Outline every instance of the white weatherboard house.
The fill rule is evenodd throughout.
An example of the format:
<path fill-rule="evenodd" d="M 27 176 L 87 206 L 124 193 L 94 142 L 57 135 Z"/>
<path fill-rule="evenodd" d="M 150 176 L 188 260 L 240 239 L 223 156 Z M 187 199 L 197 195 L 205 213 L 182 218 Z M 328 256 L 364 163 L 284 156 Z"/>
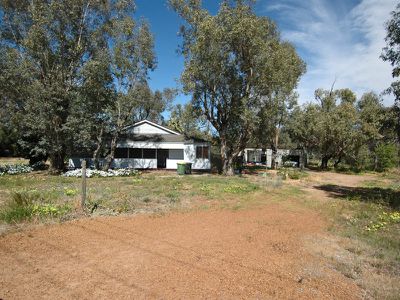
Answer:
<path fill-rule="evenodd" d="M 191 162 L 193 170 L 211 170 L 210 155 L 210 143 L 205 141 L 196 139 L 187 139 L 184 135 L 152 122 L 145 120 L 126 127 L 118 142 L 114 160 L 112 164 L 113 168 L 161 169 L 177 169 L 177 162 Z M 69 163 L 70 167 L 80 167 L 80 159 L 70 159 Z"/>

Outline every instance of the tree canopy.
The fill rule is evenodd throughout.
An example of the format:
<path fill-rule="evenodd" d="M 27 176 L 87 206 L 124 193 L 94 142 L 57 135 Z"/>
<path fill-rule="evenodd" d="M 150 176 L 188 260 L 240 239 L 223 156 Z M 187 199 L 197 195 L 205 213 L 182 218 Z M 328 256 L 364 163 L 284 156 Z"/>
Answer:
<path fill-rule="evenodd" d="M 316 102 L 309 103 L 294 108 L 286 125 L 286 129 L 290 134 L 292 141 L 308 153 L 317 155 L 321 160 L 320 168 L 327 169 L 329 161 L 333 160 L 336 168 L 343 160 L 357 169 L 379 169 L 380 160 L 377 153 L 386 153 L 385 146 L 393 143 L 394 125 L 388 120 L 393 120 L 393 113 L 391 109 L 383 106 L 381 98 L 372 92 L 366 93 L 357 101 L 355 94 L 349 89 L 330 90 L 317 89 L 315 93 Z"/>
<path fill-rule="evenodd" d="M 385 39 L 386 45 L 383 50 L 381 57 L 384 61 L 390 62 L 393 67 L 392 76 L 395 79 L 399 78 L 400 74 L 400 4 L 398 4 L 395 9 L 391 14 L 391 18 L 386 24 L 386 30 L 387 34 Z M 397 118 L 396 127 L 398 142 L 400 143 L 400 80 L 395 80 L 387 90 L 387 92 L 393 93 L 395 97 L 395 103 L 394 110 Z"/>
<path fill-rule="evenodd" d="M 27 149 L 29 157 L 49 157 L 53 169 L 58 171 L 63 169 L 66 155 L 77 153 L 87 153 L 96 149 L 94 156 L 104 147 L 104 134 L 107 139 L 115 139 L 123 126 L 138 119 L 146 118 L 157 119 L 166 107 L 166 98 L 171 99 L 172 91 L 156 92 L 150 91 L 147 82 L 148 72 L 156 67 L 153 38 L 148 24 L 143 20 L 134 20 L 135 5 L 133 1 L 118 0 L 96 1 L 81 0 L 51 1 L 15 1 L 1 0 L 0 5 L 0 66 L 2 70 L 0 77 L 1 102 L 7 111 L 8 119 L 3 119 L 2 130 L 8 130 L 8 124 L 18 124 L 18 142 L 22 149 Z M 110 152 L 112 160 L 112 146 Z"/>
<path fill-rule="evenodd" d="M 289 43 L 281 41 L 276 24 L 267 17 L 259 17 L 254 13 L 250 2 L 244 1 L 223 1 L 217 14 L 213 16 L 206 10 L 201 8 L 201 1 L 169 0 L 170 4 L 179 15 L 186 21 L 186 25 L 181 28 L 181 33 L 183 40 L 181 51 L 185 59 L 185 66 L 181 78 L 185 92 L 193 94 L 193 105 L 200 110 L 216 131 L 221 145 L 221 158 L 223 162 L 223 173 L 228 174 L 233 174 L 232 166 L 234 161 L 245 147 L 255 129 L 257 114 L 263 105 L 263 101 L 270 101 L 275 93 L 293 91 L 305 69 L 304 62 L 299 58 L 294 49 Z"/>

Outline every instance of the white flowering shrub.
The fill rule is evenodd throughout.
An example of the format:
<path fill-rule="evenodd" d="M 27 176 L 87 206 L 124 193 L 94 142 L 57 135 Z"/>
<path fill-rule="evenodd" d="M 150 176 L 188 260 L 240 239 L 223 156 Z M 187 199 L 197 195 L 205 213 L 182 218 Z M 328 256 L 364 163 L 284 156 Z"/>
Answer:
<path fill-rule="evenodd" d="M 4 166 L 0 166 L 0 176 L 2 176 L 7 174 L 9 175 L 13 175 L 25 173 L 29 173 L 33 171 L 33 168 L 28 165 L 2 165 Z"/>
<path fill-rule="evenodd" d="M 86 177 L 109 177 L 134 176 L 139 175 L 139 171 L 138 171 L 134 169 L 110 169 L 107 171 L 97 170 L 87 169 L 86 172 Z M 62 176 L 69 177 L 81 177 L 82 175 L 82 169 L 74 169 L 76 170 L 67 171 L 66 173 L 62 174 Z"/>

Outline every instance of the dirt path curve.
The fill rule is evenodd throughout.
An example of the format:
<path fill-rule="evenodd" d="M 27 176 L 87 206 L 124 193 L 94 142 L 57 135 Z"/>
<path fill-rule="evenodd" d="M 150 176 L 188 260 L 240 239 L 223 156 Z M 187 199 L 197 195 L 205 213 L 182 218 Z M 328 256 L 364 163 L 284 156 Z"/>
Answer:
<path fill-rule="evenodd" d="M 376 179 L 376 175 L 371 174 L 355 175 L 351 175 L 343 174 L 332 172 L 321 172 L 309 171 L 309 177 L 313 179 L 312 182 L 315 184 L 322 184 L 320 183 L 330 184 L 341 185 L 351 187 L 355 187 L 360 185 L 364 181 Z"/>
<path fill-rule="evenodd" d="M 292 181 L 291 184 L 298 185 L 306 192 L 309 199 L 317 199 L 321 201 L 329 202 L 332 196 L 332 193 L 329 193 L 326 189 L 321 189 L 321 186 L 331 185 L 341 187 L 348 188 L 357 187 L 361 186 L 363 182 L 377 179 L 377 176 L 372 174 L 355 175 L 351 175 L 343 174 L 332 172 L 322 172 L 308 171 L 308 180 L 302 181 Z"/>
<path fill-rule="evenodd" d="M 311 254 L 302 247 L 302 237 L 319 233 L 324 228 L 324 224 L 315 213 L 308 211 L 289 211 L 277 205 L 269 205 L 260 209 L 232 211 L 226 210 L 168 214 L 164 216 L 151 216 L 96 218 L 75 221 L 58 225 L 50 225 L 7 235 L 0 238 L 0 298 L 7 299 L 62 299 L 155 298 L 172 299 L 215 298 L 242 299 L 246 298 L 271 299 L 360 299 L 360 290 L 352 281 L 335 271 L 320 258 Z"/>

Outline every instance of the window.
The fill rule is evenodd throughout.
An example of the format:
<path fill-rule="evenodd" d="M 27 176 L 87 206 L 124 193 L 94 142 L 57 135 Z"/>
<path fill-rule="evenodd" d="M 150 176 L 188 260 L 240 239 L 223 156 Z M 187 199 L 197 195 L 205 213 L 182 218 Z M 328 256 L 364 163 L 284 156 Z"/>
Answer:
<path fill-rule="evenodd" d="M 148 159 L 155 159 L 156 157 L 156 149 L 143 149 L 143 158 Z"/>
<path fill-rule="evenodd" d="M 196 149 L 196 158 L 199 159 L 208 159 L 209 157 L 209 147 L 207 146 L 197 146 Z"/>
<path fill-rule="evenodd" d="M 135 158 L 137 159 L 142 158 L 142 149 L 136 148 L 131 148 L 129 151 L 129 157 L 131 158 Z"/>
<path fill-rule="evenodd" d="M 128 158 L 128 148 L 116 148 L 114 156 L 114 158 Z"/>
<path fill-rule="evenodd" d="M 169 158 L 172 159 L 183 160 L 184 158 L 184 154 L 183 149 L 170 149 L 169 152 Z"/>

